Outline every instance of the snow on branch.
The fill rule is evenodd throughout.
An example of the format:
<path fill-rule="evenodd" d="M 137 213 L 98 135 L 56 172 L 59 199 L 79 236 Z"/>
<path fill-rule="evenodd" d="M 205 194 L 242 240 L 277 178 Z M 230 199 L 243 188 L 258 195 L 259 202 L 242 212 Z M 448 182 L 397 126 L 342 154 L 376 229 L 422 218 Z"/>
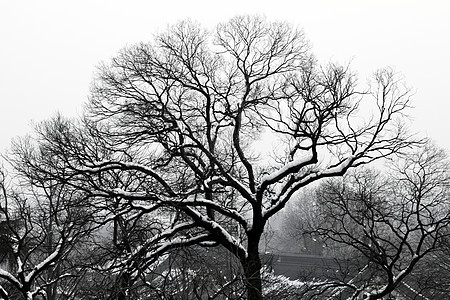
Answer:
<path fill-rule="evenodd" d="M 163 176 L 156 171 L 154 169 L 144 165 L 131 162 L 104 161 L 99 162 L 95 163 L 91 166 L 86 166 L 78 168 L 78 171 L 82 172 L 93 173 L 99 173 L 111 170 L 117 170 L 115 169 L 124 170 L 130 170 L 139 171 L 153 178 L 164 187 L 165 191 L 171 195 L 174 195 L 175 193 L 164 179 Z"/>
<path fill-rule="evenodd" d="M 5 270 L 4 270 L 0 268 L 0 278 L 6 279 L 8 281 L 16 286 L 20 288 L 22 287 L 22 284 L 10 273 Z"/>
<path fill-rule="evenodd" d="M 26 283 L 30 283 L 34 278 L 35 277 L 61 256 L 63 249 L 63 243 L 64 243 L 63 239 L 60 239 L 54 251 L 41 262 L 35 266 L 31 272 L 25 277 L 25 281 Z"/>
<path fill-rule="evenodd" d="M 314 157 L 312 153 L 311 152 L 308 156 L 295 160 L 292 161 L 288 163 L 279 169 L 269 174 L 262 177 L 260 185 L 261 187 L 275 182 L 281 178 L 292 173 L 296 172 L 303 167 L 307 165 L 315 162 Z"/>
<path fill-rule="evenodd" d="M 148 239 L 134 250 L 132 254 L 128 256 L 126 260 L 122 263 L 126 265 L 131 264 L 136 260 L 136 257 L 140 257 L 144 256 L 147 258 L 151 258 L 157 255 L 161 255 L 163 249 L 166 250 L 170 248 L 170 245 L 175 248 L 175 245 L 179 245 L 181 240 L 173 241 L 176 239 L 170 240 L 176 234 L 183 231 L 194 227 L 196 225 L 191 222 L 185 222 L 180 224 L 175 225 L 152 237 Z M 147 250 L 153 248 L 157 250 L 152 250 L 146 253 Z M 184 240 L 187 242 L 189 239 Z"/>
<path fill-rule="evenodd" d="M 247 258 L 247 251 L 244 247 L 242 243 L 241 243 L 235 238 L 224 228 L 220 224 L 206 216 L 205 216 L 198 211 L 194 209 L 189 207 L 186 213 L 191 216 L 194 221 L 200 226 L 208 230 L 215 239 L 219 239 L 223 245 L 227 248 L 231 247 L 236 249 L 243 255 Z"/>
<path fill-rule="evenodd" d="M 317 180 L 322 178 L 341 175 L 347 169 L 355 162 L 356 156 L 354 155 L 350 155 L 345 159 L 336 164 L 329 167 L 322 171 L 313 171 L 309 172 L 301 177 L 291 181 L 287 181 L 284 185 L 274 197 L 275 201 L 273 201 L 274 204 L 268 209 L 263 209 L 263 217 L 267 219 L 283 208 L 289 200 L 293 194 L 301 188 Z"/>
<path fill-rule="evenodd" d="M 199 206 L 207 207 L 208 208 L 212 208 L 217 211 L 224 215 L 229 217 L 235 220 L 245 228 L 247 228 L 248 224 L 244 216 L 240 213 L 234 209 L 228 208 L 214 201 L 206 199 L 205 197 L 197 195 L 191 196 L 186 199 L 181 201 L 180 205 L 185 205 L 194 207 Z"/>

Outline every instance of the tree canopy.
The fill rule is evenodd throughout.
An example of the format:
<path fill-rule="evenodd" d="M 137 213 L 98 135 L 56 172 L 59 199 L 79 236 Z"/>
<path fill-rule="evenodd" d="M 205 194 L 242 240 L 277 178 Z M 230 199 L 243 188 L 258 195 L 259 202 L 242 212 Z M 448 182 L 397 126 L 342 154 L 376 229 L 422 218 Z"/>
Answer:
<path fill-rule="evenodd" d="M 208 31 L 195 22 L 184 21 L 172 26 L 149 42 L 129 46 L 120 51 L 111 61 L 100 66 L 94 80 L 84 116 L 81 121 L 70 121 L 60 117 L 44 122 L 37 127 L 35 140 L 18 142 L 13 149 L 13 164 L 30 178 L 48 183 L 61 182 L 87 194 L 98 215 L 98 222 L 134 223 L 143 221 L 149 231 L 132 241 L 127 239 L 119 259 L 113 260 L 116 267 L 126 273 L 127 283 L 124 288 L 137 281 L 160 256 L 175 248 L 197 245 L 204 247 L 222 246 L 240 261 L 249 299 L 262 299 L 261 265 L 259 244 L 268 220 L 280 211 L 297 192 L 319 179 L 344 175 L 347 170 L 399 152 L 416 143 L 407 131 L 402 119 L 409 106 L 409 91 L 389 68 L 376 71 L 368 87 L 360 87 L 350 67 L 331 63 L 322 67 L 313 56 L 303 31 L 285 22 L 271 22 L 262 17 L 239 16 Z"/>

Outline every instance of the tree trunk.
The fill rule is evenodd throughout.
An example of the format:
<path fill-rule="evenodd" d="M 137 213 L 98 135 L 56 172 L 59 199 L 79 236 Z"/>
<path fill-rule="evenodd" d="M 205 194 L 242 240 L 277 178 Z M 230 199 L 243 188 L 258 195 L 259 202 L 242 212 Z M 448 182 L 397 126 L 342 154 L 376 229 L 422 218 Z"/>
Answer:
<path fill-rule="evenodd" d="M 248 245 L 248 256 L 242 263 L 244 271 L 245 279 L 246 279 L 247 295 L 248 300 L 263 300 L 262 291 L 262 287 L 261 270 L 262 266 L 259 253 L 259 237 L 253 237 L 249 236 Z"/>

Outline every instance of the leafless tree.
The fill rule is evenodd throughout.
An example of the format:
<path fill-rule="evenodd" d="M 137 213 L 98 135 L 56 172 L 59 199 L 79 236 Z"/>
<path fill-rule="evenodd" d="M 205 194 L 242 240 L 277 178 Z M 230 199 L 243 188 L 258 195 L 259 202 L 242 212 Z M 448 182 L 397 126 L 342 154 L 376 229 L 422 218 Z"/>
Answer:
<path fill-rule="evenodd" d="M 323 238 L 310 229 L 318 227 L 323 221 L 319 216 L 319 209 L 314 188 L 309 188 L 302 191 L 299 196 L 295 197 L 294 201 L 290 202 L 282 213 L 277 216 L 277 224 L 274 230 L 274 240 L 270 241 L 269 248 L 275 247 L 273 251 L 295 253 L 308 255 L 327 256 L 334 256 L 335 249 L 330 247 L 326 247 Z"/>
<path fill-rule="evenodd" d="M 191 21 L 180 22 L 151 41 L 124 48 L 110 63 L 101 66 L 94 82 L 83 128 L 57 118 L 39 126 L 37 140 L 59 167 L 46 168 L 45 163 L 24 157 L 23 161 L 36 176 L 54 178 L 89 192 L 93 199 L 117 198 L 119 206 L 115 213 L 157 214 L 166 225 L 144 242 L 133 246 L 127 260 L 122 260 L 133 274 L 149 265 L 167 250 L 191 245 L 212 246 L 220 244 L 239 260 L 244 271 L 248 299 L 262 299 L 261 265 L 259 244 L 268 220 L 282 209 L 294 194 L 318 179 L 342 175 L 349 169 L 401 151 L 412 143 L 402 123 L 398 122 L 409 105 L 409 90 L 400 83 L 391 69 L 376 71 L 369 89 L 358 90 L 356 77 L 348 68 L 333 64 L 323 67 L 319 66 L 309 51 L 309 46 L 302 31 L 282 22 L 270 22 L 261 17 L 242 16 L 234 18 L 209 32 Z M 113 173 L 130 183 L 125 185 L 107 179 Z M 98 147 L 107 149 L 108 155 L 99 154 Z"/>
<path fill-rule="evenodd" d="M 90 218 L 86 210 L 86 205 L 82 202 L 87 199 L 76 191 L 66 188 L 59 184 L 49 187 L 40 187 L 16 178 L 12 181 L 7 179 L 3 170 L 0 176 L 0 218 L 2 229 L 0 240 L 5 251 L 4 263 L 0 271 L 0 296 L 4 299 L 35 299 L 39 296 L 48 299 L 57 299 L 60 295 L 68 296 L 80 273 L 70 263 L 70 254 L 80 240 L 89 234 L 90 228 L 89 224 Z"/>
<path fill-rule="evenodd" d="M 364 267 L 351 279 L 343 282 L 342 288 L 336 290 L 337 295 L 346 289 L 352 291 L 352 299 L 358 299 L 362 294 L 368 299 L 380 299 L 400 288 L 405 289 L 405 279 L 415 273 L 420 272 L 418 264 L 441 252 L 449 233 L 447 228 L 450 224 L 450 210 L 448 205 L 449 189 L 449 166 L 445 152 L 430 144 L 426 144 L 421 149 L 408 153 L 391 164 L 393 172 L 384 176 L 379 172 L 369 169 L 348 173 L 341 179 L 329 179 L 316 190 L 316 218 L 320 221 L 310 225 L 309 231 L 325 239 L 359 254 L 366 262 Z M 418 286 L 412 288 L 419 292 Z"/>
<path fill-rule="evenodd" d="M 450 259 L 449 236 L 447 235 L 441 248 L 437 251 L 435 251 L 418 263 L 418 265 L 407 280 L 412 282 L 410 287 L 417 291 L 430 299 L 445 299 L 450 293 Z"/>

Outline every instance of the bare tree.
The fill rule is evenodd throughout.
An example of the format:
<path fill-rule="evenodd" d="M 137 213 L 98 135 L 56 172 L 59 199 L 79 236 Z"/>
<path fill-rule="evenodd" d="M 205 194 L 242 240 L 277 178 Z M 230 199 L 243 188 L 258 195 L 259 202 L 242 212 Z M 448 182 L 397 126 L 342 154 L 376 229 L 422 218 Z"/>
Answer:
<path fill-rule="evenodd" d="M 411 288 L 430 299 L 445 299 L 450 292 L 450 277 L 449 242 L 450 238 L 448 234 L 444 240 L 443 245 L 438 251 L 434 251 L 429 255 L 419 262 L 417 267 L 413 270 L 412 274 L 408 279 L 411 284 Z"/>
<path fill-rule="evenodd" d="M 30 186 L 30 182 L 25 182 L 16 178 L 14 182 L 15 188 L 11 188 L 12 183 L 6 179 L 3 170 L 0 176 L 0 219 L 3 233 L 0 238 L 1 242 L 7 253 L 4 266 L 0 271 L 0 296 L 4 299 L 35 299 L 40 295 L 47 299 L 57 299 L 59 295 L 69 295 L 71 286 L 80 274 L 70 263 L 70 253 L 76 246 L 78 241 L 90 233 L 89 223 L 90 218 L 86 210 L 86 205 L 82 202 L 87 199 L 81 194 L 58 184 L 46 188 L 35 185 Z"/>
<path fill-rule="evenodd" d="M 299 196 L 296 196 L 294 200 L 287 205 L 285 210 L 276 217 L 278 221 L 274 231 L 274 239 L 269 244 L 269 250 L 274 246 L 274 251 L 280 252 L 288 252 L 308 255 L 327 256 L 334 256 L 335 249 L 330 247 L 326 247 L 322 236 L 320 236 L 311 228 L 317 228 L 324 220 L 318 217 L 320 215 L 314 188 L 309 188 L 302 191 Z"/>
<path fill-rule="evenodd" d="M 341 289 L 336 289 L 338 294 L 346 288 L 352 290 L 352 299 L 358 299 L 363 293 L 367 299 L 380 299 L 402 286 L 406 278 L 418 270 L 418 263 L 443 250 L 443 243 L 449 237 L 447 228 L 450 224 L 450 211 L 448 205 L 448 195 L 449 179 L 447 158 L 445 152 L 428 143 L 423 148 L 407 154 L 391 165 L 393 171 L 388 177 L 369 169 L 349 173 L 341 179 L 329 179 L 316 190 L 316 217 L 319 221 L 309 225 L 309 232 L 320 235 L 325 239 L 359 254 L 367 263 L 352 279 L 343 282 Z"/>
<path fill-rule="evenodd" d="M 44 123 L 38 130 L 40 145 L 49 151 L 49 157 L 61 164 L 50 172 L 45 163 L 24 157 L 23 161 L 37 176 L 54 178 L 89 192 L 93 199 L 117 198 L 121 207 L 115 213 L 159 214 L 166 225 L 144 242 L 133 246 L 127 260 L 122 260 L 133 274 L 149 265 L 159 256 L 172 249 L 191 245 L 212 246 L 220 244 L 239 260 L 244 271 L 248 299 L 262 299 L 261 265 L 259 244 L 268 220 L 282 209 L 297 191 L 322 178 L 342 175 L 349 169 L 398 152 L 412 143 L 402 123 L 397 121 L 408 107 L 409 91 L 400 84 L 392 71 L 387 69 L 376 72 L 369 90 L 357 90 L 356 76 L 346 67 L 331 64 L 325 67 L 319 66 L 311 54 L 303 32 L 285 23 L 267 21 L 263 18 L 243 16 L 218 25 L 214 31 L 208 31 L 189 21 L 181 22 L 155 37 L 154 41 L 124 48 L 111 62 L 101 66 L 94 82 L 83 129 L 58 119 Z M 131 184 L 104 184 L 112 172 Z M 106 148 L 109 155 L 99 155 L 98 146 Z M 268 139 L 277 143 L 271 149 L 269 144 Z"/>

